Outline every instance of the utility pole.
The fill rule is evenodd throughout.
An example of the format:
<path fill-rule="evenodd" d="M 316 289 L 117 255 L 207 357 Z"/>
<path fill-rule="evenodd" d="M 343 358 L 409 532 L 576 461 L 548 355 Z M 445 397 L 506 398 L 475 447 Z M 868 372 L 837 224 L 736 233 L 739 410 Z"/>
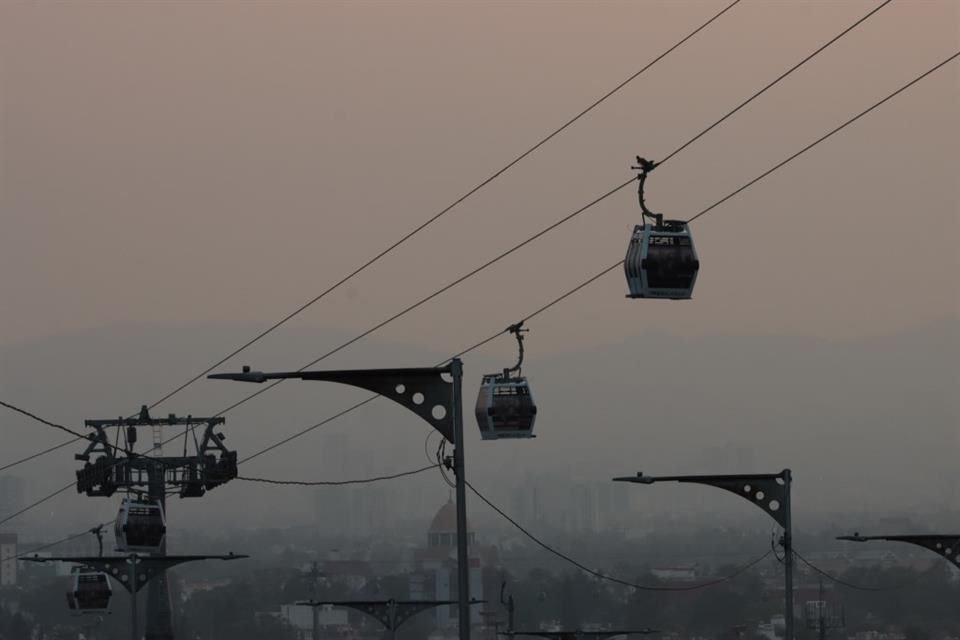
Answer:
<path fill-rule="evenodd" d="M 844 616 L 842 606 L 838 615 L 834 609 L 827 604 L 822 577 L 819 581 L 819 591 L 818 600 L 812 603 L 808 601 L 806 609 L 806 620 L 808 628 L 816 630 L 819 640 L 826 640 L 829 630 L 841 628 L 845 625 Z"/>
<path fill-rule="evenodd" d="M 165 418 L 153 418 L 145 405 L 135 417 L 85 421 L 85 426 L 94 431 L 89 435 L 86 449 L 74 457 L 85 464 L 77 472 L 77 491 L 92 497 L 110 497 L 118 490 L 146 494 L 152 504 L 159 505 L 164 515 L 168 488 L 177 489 L 181 498 L 200 498 L 209 490 L 228 482 L 237 476 L 237 454 L 224 445 L 225 436 L 216 429 L 225 423 L 224 417 L 179 417 L 171 413 Z M 165 535 L 158 549 L 150 554 L 151 564 L 158 572 L 151 577 L 147 598 L 146 640 L 174 640 L 169 590 L 166 574 L 166 539 Z M 141 455 L 134 452 L 140 428 L 151 428 L 153 436 L 152 452 L 161 453 L 163 429 L 172 427 L 183 428 L 183 452 L 181 456 Z M 129 570 L 135 571 L 134 564 L 142 564 L 147 559 L 139 556 L 135 563 L 132 558 Z M 109 429 L 116 429 L 115 437 L 110 438 Z"/>

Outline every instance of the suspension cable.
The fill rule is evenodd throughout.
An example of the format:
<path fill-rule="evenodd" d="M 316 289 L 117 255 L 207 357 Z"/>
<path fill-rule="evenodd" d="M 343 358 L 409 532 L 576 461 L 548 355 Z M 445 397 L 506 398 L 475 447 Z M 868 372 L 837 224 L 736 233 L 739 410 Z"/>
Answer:
<path fill-rule="evenodd" d="M 632 179 L 608 192 L 579 210 L 548 227 L 539 233 L 443 288 L 304 366 L 300 370 L 308 368 L 388 324 L 483 270 L 526 244 L 581 213 L 630 184 Z M 820 47 L 702 131 L 669 154 L 660 163 L 651 163 L 651 169 L 670 159 L 757 98 L 863 22 L 892 0 L 886 0 L 825 44 Z M 227 356 L 147 407 L 152 408 L 175 395 L 200 378 L 270 333 L 364 269 L 382 256 L 378 256 L 355 272 Z M 537 146 L 541 145 L 612 95 L 643 72 L 737 4 L 740 0 L 736 0 L 682 40 L 568 122 L 560 129 L 541 141 Z M 216 415 L 221 415 L 266 392 L 283 381 L 277 380 L 226 408 Z M 39 457 L 76 441 L 72 440 L 3 466 L 0 471 Z M 497 173 L 439 214 L 442 215 L 499 174 Z M 501 173 L 526 156 L 521 156 L 505 168 Z M 711 207 L 697 214 L 692 220 L 706 213 Z"/>
<path fill-rule="evenodd" d="M 246 349 L 256 343 L 300 314 L 389 254 L 492 182 L 614 95 L 664 58 L 680 47 L 739 3 L 742 0 L 734 0 L 721 10 L 616 86 L 495 172 L 459 197 L 451 203 L 310 300 L 305 303 L 215 363 L 172 390 L 148 407 L 152 409 L 172 397 Z"/>
<path fill-rule="evenodd" d="M 687 222 L 691 222 L 704 215 L 752 186 L 775 171 L 847 127 L 940 69 L 960 56 L 960 51 L 957 51 L 895 91 L 808 145 L 708 207 L 702 210 Z M 336 414 L 246 458 L 248 460 L 263 454 L 328 423 L 374 400 L 380 396 L 372 396 Z M 72 487 L 71 483 L 10 516 L 0 521 L 1 525 Z M 606 273 L 622 265 L 621 260 L 610 267 L 562 296 L 542 309 L 544 310 L 594 281 Z M 227 410 L 234 408 L 274 386 L 278 381 L 230 406 Z M 606 197 L 630 184 L 632 179 L 604 195 Z M 470 349 L 477 348 L 492 340 L 495 336 L 481 342 Z M 24 461 L 38 457 L 42 452 L 24 459 Z M 65 443 L 47 451 L 54 450 L 70 443 Z"/>

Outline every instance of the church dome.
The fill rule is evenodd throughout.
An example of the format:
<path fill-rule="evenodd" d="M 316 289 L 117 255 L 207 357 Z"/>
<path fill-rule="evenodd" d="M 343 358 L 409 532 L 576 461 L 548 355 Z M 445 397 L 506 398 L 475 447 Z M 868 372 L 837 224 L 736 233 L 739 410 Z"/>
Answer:
<path fill-rule="evenodd" d="M 437 512 L 431 522 L 427 535 L 428 547 L 452 548 L 456 546 L 457 532 L 457 511 L 455 503 L 451 497 Z M 475 534 L 468 529 L 467 537 L 468 545 L 472 545 L 475 540 Z"/>
<path fill-rule="evenodd" d="M 428 533 L 433 533 L 456 532 L 457 528 L 456 506 L 451 497 L 436 513 L 431 522 Z"/>

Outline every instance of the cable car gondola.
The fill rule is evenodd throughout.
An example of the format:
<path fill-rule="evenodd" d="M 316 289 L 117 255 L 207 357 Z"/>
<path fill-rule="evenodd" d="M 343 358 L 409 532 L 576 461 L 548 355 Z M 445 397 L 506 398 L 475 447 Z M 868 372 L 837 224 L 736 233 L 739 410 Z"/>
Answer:
<path fill-rule="evenodd" d="M 72 609 L 82 612 L 93 612 L 107 610 L 113 593 L 109 577 L 106 573 L 97 571 L 87 568 L 82 568 L 73 572 L 73 579 L 72 590 L 67 593 L 68 606 Z"/>
<path fill-rule="evenodd" d="M 690 299 L 697 277 L 700 266 L 688 222 L 676 220 L 664 220 L 662 214 L 655 214 L 647 209 L 644 197 L 644 186 L 647 175 L 657 166 L 655 162 L 638 157 L 638 166 L 631 167 L 640 171 L 638 178 L 638 193 L 644 224 L 635 226 L 631 236 L 624 262 L 624 268 L 629 290 L 627 297 L 636 298 Z"/>
<path fill-rule="evenodd" d="M 139 498 L 132 498 L 128 496 L 123 499 L 115 524 L 116 551 L 129 552 L 153 552 L 159 550 L 164 539 L 166 531 L 164 511 L 159 503 Z"/>
<path fill-rule="evenodd" d="M 519 374 L 524 354 L 522 321 L 507 329 L 516 336 L 519 347 L 519 359 L 516 365 L 499 373 L 484 375 L 479 389 L 475 412 L 482 439 L 491 440 L 506 438 L 532 438 L 537 411 L 527 379 Z"/>

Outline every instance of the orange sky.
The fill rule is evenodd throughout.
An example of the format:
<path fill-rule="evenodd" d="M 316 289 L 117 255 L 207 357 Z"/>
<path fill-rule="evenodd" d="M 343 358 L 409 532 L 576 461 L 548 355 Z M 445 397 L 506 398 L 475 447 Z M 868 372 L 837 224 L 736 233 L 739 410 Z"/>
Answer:
<path fill-rule="evenodd" d="M 6 2 L 0 8 L 0 284 L 4 298 L 0 342 L 10 344 L 117 322 L 270 324 L 434 213 L 655 56 L 721 7 L 723 2 L 541 3 L 111 3 L 85 4 Z M 626 301 L 622 273 L 611 274 L 537 323 L 541 348 L 562 350 L 662 328 L 684 334 L 801 334 L 837 337 L 883 334 L 957 315 L 960 66 L 957 62 L 694 224 L 703 267 L 693 302 Z M 744 2 L 542 150 L 296 321 L 331 328 L 366 328 L 625 180 L 634 154 L 660 158 L 876 5 L 872 2 Z M 661 168 L 649 181 L 650 206 L 676 217 L 691 215 L 949 55 L 960 46 L 958 3 L 896 1 L 768 94 Z M 633 192 L 626 191 L 382 332 L 383 339 L 456 347 L 506 325 L 622 257 L 638 213 Z"/>

